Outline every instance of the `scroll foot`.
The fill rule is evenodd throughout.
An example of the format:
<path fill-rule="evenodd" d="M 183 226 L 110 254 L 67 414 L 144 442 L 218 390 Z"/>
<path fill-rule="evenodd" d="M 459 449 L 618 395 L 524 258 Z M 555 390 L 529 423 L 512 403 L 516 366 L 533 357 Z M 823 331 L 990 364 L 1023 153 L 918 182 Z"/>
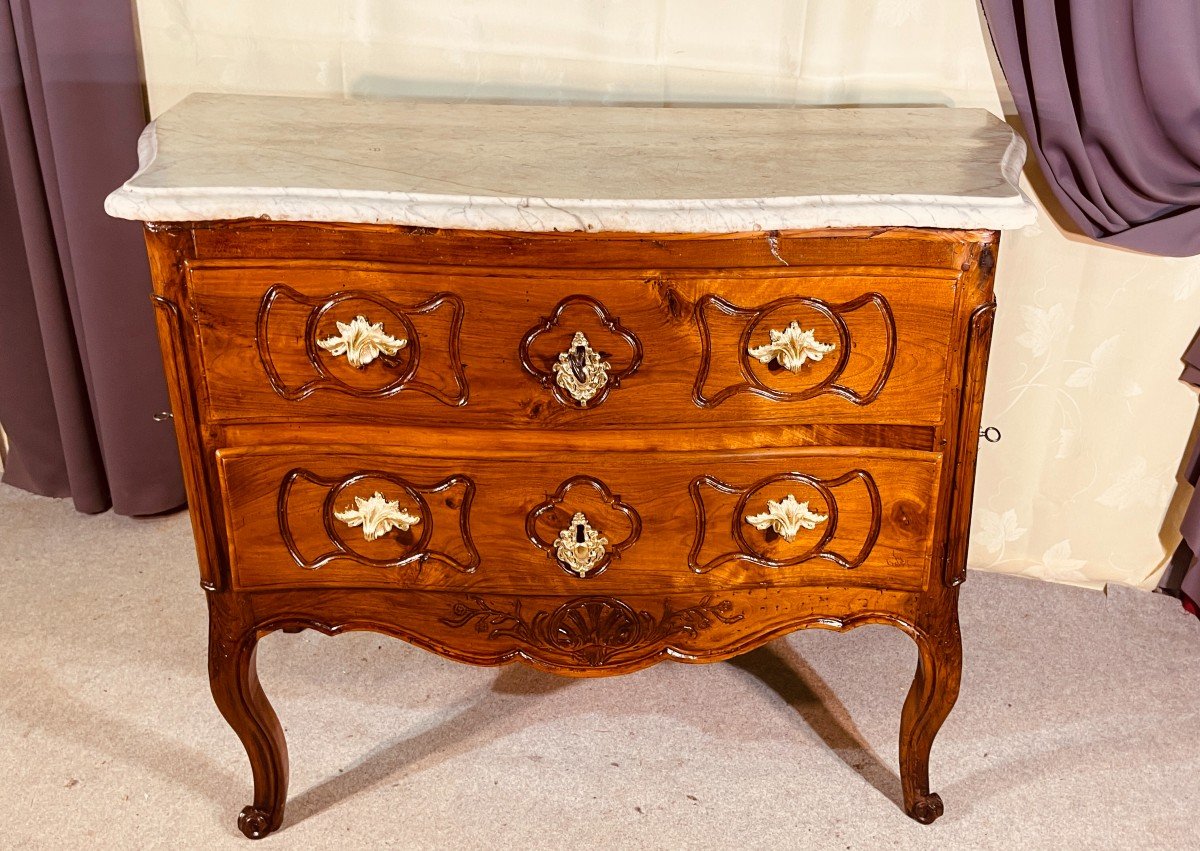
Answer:
<path fill-rule="evenodd" d="M 908 811 L 908 815 L 921 824 L 929 824 L 944 814 L 944 807 L 941 797 L 936 793 L 930 793 L 912 804 Z"/>
<path fill-rule="evenodd" d="M 238 819 L 238 827 L 245 836 L 251 839 L 260 839 L 269 834 L 272 830 L 271 824 L 272 820 L 269 813 L 251 806 L 247 806 L 240 813 Z"/>

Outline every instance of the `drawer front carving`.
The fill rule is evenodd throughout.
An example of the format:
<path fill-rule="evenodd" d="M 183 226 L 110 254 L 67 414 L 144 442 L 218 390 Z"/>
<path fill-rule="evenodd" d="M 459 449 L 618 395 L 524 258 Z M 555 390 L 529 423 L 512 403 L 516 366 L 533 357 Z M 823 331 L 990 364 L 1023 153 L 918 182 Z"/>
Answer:
<path fill-rule="evenodd" d="M 565 570 L 582 578 L 597 575 L 639 539 L 643 522 L 637 511 L 615 494 L 600 480 L 589 476 L 576 476 L 565 481 L 551 494 L 526 515 L 525 532 L 529 540 L 555 560 Z M 606 533 L 606 538 L 589 523 L 587 511 Z M 571 518 L 564 526 L 564 517 Z"/>
<path fill-rule="evenodd" d="M 275 394 L 288 401 L 302 400 L 320 389 L 359 398 L 379 399 L 410 391 L 428 395 L 447 405 L 458 406 L 467 403 L 467 385 L 458 353 L 463 304 L 457 295 L 440 292 L 416 304 L 402 305 L 384 296 L 363 290 L 343 290 L 324 297 L 305 296 L 284 284 L 275 284 L 266 291 L 259 307 L 255 335 L 258 358 Z M 437 339 L 441 330 L 444 361 L 453 388 L 436 387 L 423 377 L 422 362 L 422 337 Z"/>
<path fill-rule="evenodd" d="M 391 420 L 410 424 L 437 423 L 565 428 L 685 428 L 807 422 L 933 425 L 941 422 L 949 369 L 946 340 L 955 339 L 955 279 L 933 270 L 871 274 L 838 270 L 761 271 L 723 278 L 700 272 L 644 275 L 599 271 L 492 270 L 491 274 L 431 270 L 424 273 L 294 264 L 287 267 L 200 267 L 191 270 L 191 297 L 201 342 L 209 417 L 219 420 Z"/>
<path fill-rule="evenodd" d="M 568 460 L 514 454 L 488 458 L 437 458 L 433 447 L 409 450 L 381 447 L 315 451 L 283 448 L 221 450 L 218 454 L 236 584 L 241 587 L 379 587 L 460 591 L 478 595 L 549 594 L 577 597 L 646 593 L 717 593 L 730 588 L 833 584 L 919 589 L 928 583 L 940 457 L 934 453 L 877 449 L 814 449 L 791 452 L 573 453 Z M 368 520 L 378 535 L 367 535 Z"/>
<path fill-rule="evenodd" d="M 824 394 L 834 394 L 860 406 L 871 404 L 883 390 L 895 362 L 897 343 L 896 321 L 889 300 L 873 291 L 844 304 L 831 304 L 818 298 L 800 297 L 777 299 L 758 308 L 741 308 L 714 294 L 702 297 L 696 309 L 703 355 L 692 394 L 697 406 L 715 407 L 736 394 L 746 392 L 780 402 L 800 402 Z M 860 370 L 859 388 L 840 381 L 858 349 L 873 351 L 877 357 L 866 372 Z M 725 334 L 725 351 L 715 342 L 710 323 L 716 315 L 730 319 L 735 331 L 741 325 L 736 337 L 736 350 L 729 350 L 734 334 Z M 876 324 L 859 339 L 853 338 L 848 317 L 861 310 L 878 312 Z M 738 365 L 736 380 L 722 386 L 709 380 L 714 364 Z"/>
<path fill-rule="evenodd" d="M 200 299 L 197 317 L 210 404 L 217 415 L 255 412 L 264 418 L 300 416 L 318 406 L 333 418 L 353 411 L 356 404 L 377 407 L 408 396 L 421 396 L 434 409 L 455 409 L 468 404 L 469 388 L 460 351 L 464 305 L 461 296 L 447 292 L 428 292 L 411 299 L 401 290 L 382 291 L 350 286 L 339 277 L 330 277 L 319 292 L 303 293 L 270 275 L 259 279 L 260 271 L 245 274 L 256 279 L 257 297 L 228 304 Z"/>
<path fill-rule="evenodd" d="M 473 539 L 470 518 L 476 484 L 466 475 L 451 475 L 424 487 L 389 471 L 360 470 L 338 478 L 324 477 L 300 466 L 286 472 L 278 489 L 277 516 L 279 537 L 297 566 L 313 570 L 340 558 L 375 567 L 401 567 L 415 563 L 438 562 L 465 574 L 476 570 L 480 558 Z"/>
<path fill-rule="evenodd" d="M 518 352 L 522 367 L 544 387 L 550 388 L 560 403 L 569 406 L 576 404 L 582 407 L 601 404 L 610 391 L 619 388 L 622 380 L 634 374 L 641 364 L 643 353 L 642 342 L 598 301 L 586 296 L 569 296 L 558 303 L 548 318 L 542 320 L 525 335 L 520 344 Z M 553 352 L 547 357 L 540 341 L 559 329 L 572 329 L 571 314 L 581 310 L 594 315 L 607 333 L 604 338 L 604 350 L 628 346 L 628 354 L 623 368 L 610 374 L 612 367 L 590 343 L 586 334 L 580 330 L 573 331 L 569 346 L 560 353 Z M 551 367 L 548 371 L 542 365 L 551 361 Z M 600 338 L 594 335 L 597 346 L 602 345 Z"/>
<path fill-rule="evenodd" d="M 740 487 L 707 475 L 692 480 L 689 490 L 696 513 L 696 534 L 689 556 L 689 568 L 701 574 L 735 561 L 772 568 L 787 568 L 818 558 L 847 569 L 855 569 L 867 560 L 879 537 L 883 519 L 883 506 L 878 486 L 870 472 L 855 468 L 829 481 L 800 472 L 780 473 Z M 847 524 L 840 519 L 852 512 L 861 521 Z"/>

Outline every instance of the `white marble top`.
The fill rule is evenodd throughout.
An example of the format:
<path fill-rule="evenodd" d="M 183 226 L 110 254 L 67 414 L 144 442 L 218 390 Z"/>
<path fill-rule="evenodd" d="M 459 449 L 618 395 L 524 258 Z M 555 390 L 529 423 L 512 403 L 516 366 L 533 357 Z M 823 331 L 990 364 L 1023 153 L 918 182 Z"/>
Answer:
<path fill-rule="evenodd" d="M 527 231 L 732 232 L 824 227 L 895 226 L 1006 229 L 1031 224 L 1037 213 L 1016 185 L 1026 147 L 1007 125 L 984 110 L 944 108 L 706 108 L 514 106 L 194 94 L 150 124 L 139 141 L 140 171 L 108 197 L 105 207 L 112 216 L 145 221 L 201 221 L 242 218 L 411 225 L 444 228 Z"/>

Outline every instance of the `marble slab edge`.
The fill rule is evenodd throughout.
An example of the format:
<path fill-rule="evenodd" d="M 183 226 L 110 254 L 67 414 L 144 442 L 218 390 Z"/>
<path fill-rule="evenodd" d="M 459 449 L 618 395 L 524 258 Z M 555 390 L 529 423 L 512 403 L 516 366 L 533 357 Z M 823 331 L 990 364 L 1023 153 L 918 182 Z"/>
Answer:
<path fill-rule="evenodd" d="M 734 233 L 779 230 L 892 226 L 926 228 L 1011 230 L 1035 223 L 1037 210 L 1019 188 L 1019 175 L 1025 156 L 1025 142 L 1015 133 L 999 165 L 1014 194 L 1005 198 L 894 194 L 705 199 L 569 199 L 413 193 L 359 189 L 308 188 L 291 186 L 148 188 L 135 185 L 138 176 L 153 163 L 158 148 L 154 123 L 149 124 L 138 141 L 139 171 L 105 199 L 105 211 L 113 217 L 149 222 L 194 222 L 248 219 L 283 221 L 375 224 L 452 229 L 528 232 Z"/>

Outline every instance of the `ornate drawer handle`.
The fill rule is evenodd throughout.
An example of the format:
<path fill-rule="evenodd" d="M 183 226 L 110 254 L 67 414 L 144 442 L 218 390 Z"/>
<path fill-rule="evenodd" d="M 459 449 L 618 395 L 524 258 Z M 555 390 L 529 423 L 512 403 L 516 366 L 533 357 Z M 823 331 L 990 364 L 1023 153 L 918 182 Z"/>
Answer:
<path fill-rule="evenodd" d="M 771 342 L 757 347 L 748 347 L 748 353 L 765 365 L 776 359 L 782 367 L 797 374 L 807 360 L 820 361 L 824 355 L 836 349 L 836 344 L 825 344 L 816 340 L 814 331 L 802 329 L 797 321 L 792 321 L 783 332 L 769 329 Z"/>
<path fill-rule="evenodd" d="M 335 518 L 351 527 L 362 527 L 364 539 L 373 542 L 395 528 L 405 532 L 412 526 L 420 522 L 421 518 L 401 508 L 398 501 L 389 501 L 378 491 L 370 498 L 355 497 L 355 506 L 333 514 Z"/>
<path fill-rule="evenodd" d="M 393 356 L 407 345 L 408 340 L 395 338 L 384 332 L 382 323 L 371 323 L 362 315 L 358 315 L 350 323 L 336 322 L 339 335 L 316 341 L 319 346 L 335 356 L 345 355 L 350 365 L 360 369 L 366 366 L 380 355 Z"/>
<path fill-rule="evenodd" d="M 786 542 L 791 543 L 802 528 L 812 531 L 817 524 L 827 520 L 829 515 L 821 515 L 811 511 L 808 502 L 798 502 L 791 493 L 783 501 L 768 500 L 766 513 L 746 516 L 745 520 L 759 530 L 774 529 Z"/>
<path fill-rule="evenodd" d="M 578 512 L 573 515 L 571 523 L 568 527 L 560 532 L 555 544 L 555 556 L 570 570 L 583 577 L 604 558 L 609 541 L 590 526 L 584 513 Z"/>
<path fill-rule="evenodd" d="M 573 337 L 570 349 L 558 355 L 558 360 L 553 367 L 557 384 L 583 407 L 608 383 L 608 370 L 612 367 L 609 363 L 602 361 L 600 354 L 591 348 L 586 336 L 581 332 L 576 332 Z"/>

